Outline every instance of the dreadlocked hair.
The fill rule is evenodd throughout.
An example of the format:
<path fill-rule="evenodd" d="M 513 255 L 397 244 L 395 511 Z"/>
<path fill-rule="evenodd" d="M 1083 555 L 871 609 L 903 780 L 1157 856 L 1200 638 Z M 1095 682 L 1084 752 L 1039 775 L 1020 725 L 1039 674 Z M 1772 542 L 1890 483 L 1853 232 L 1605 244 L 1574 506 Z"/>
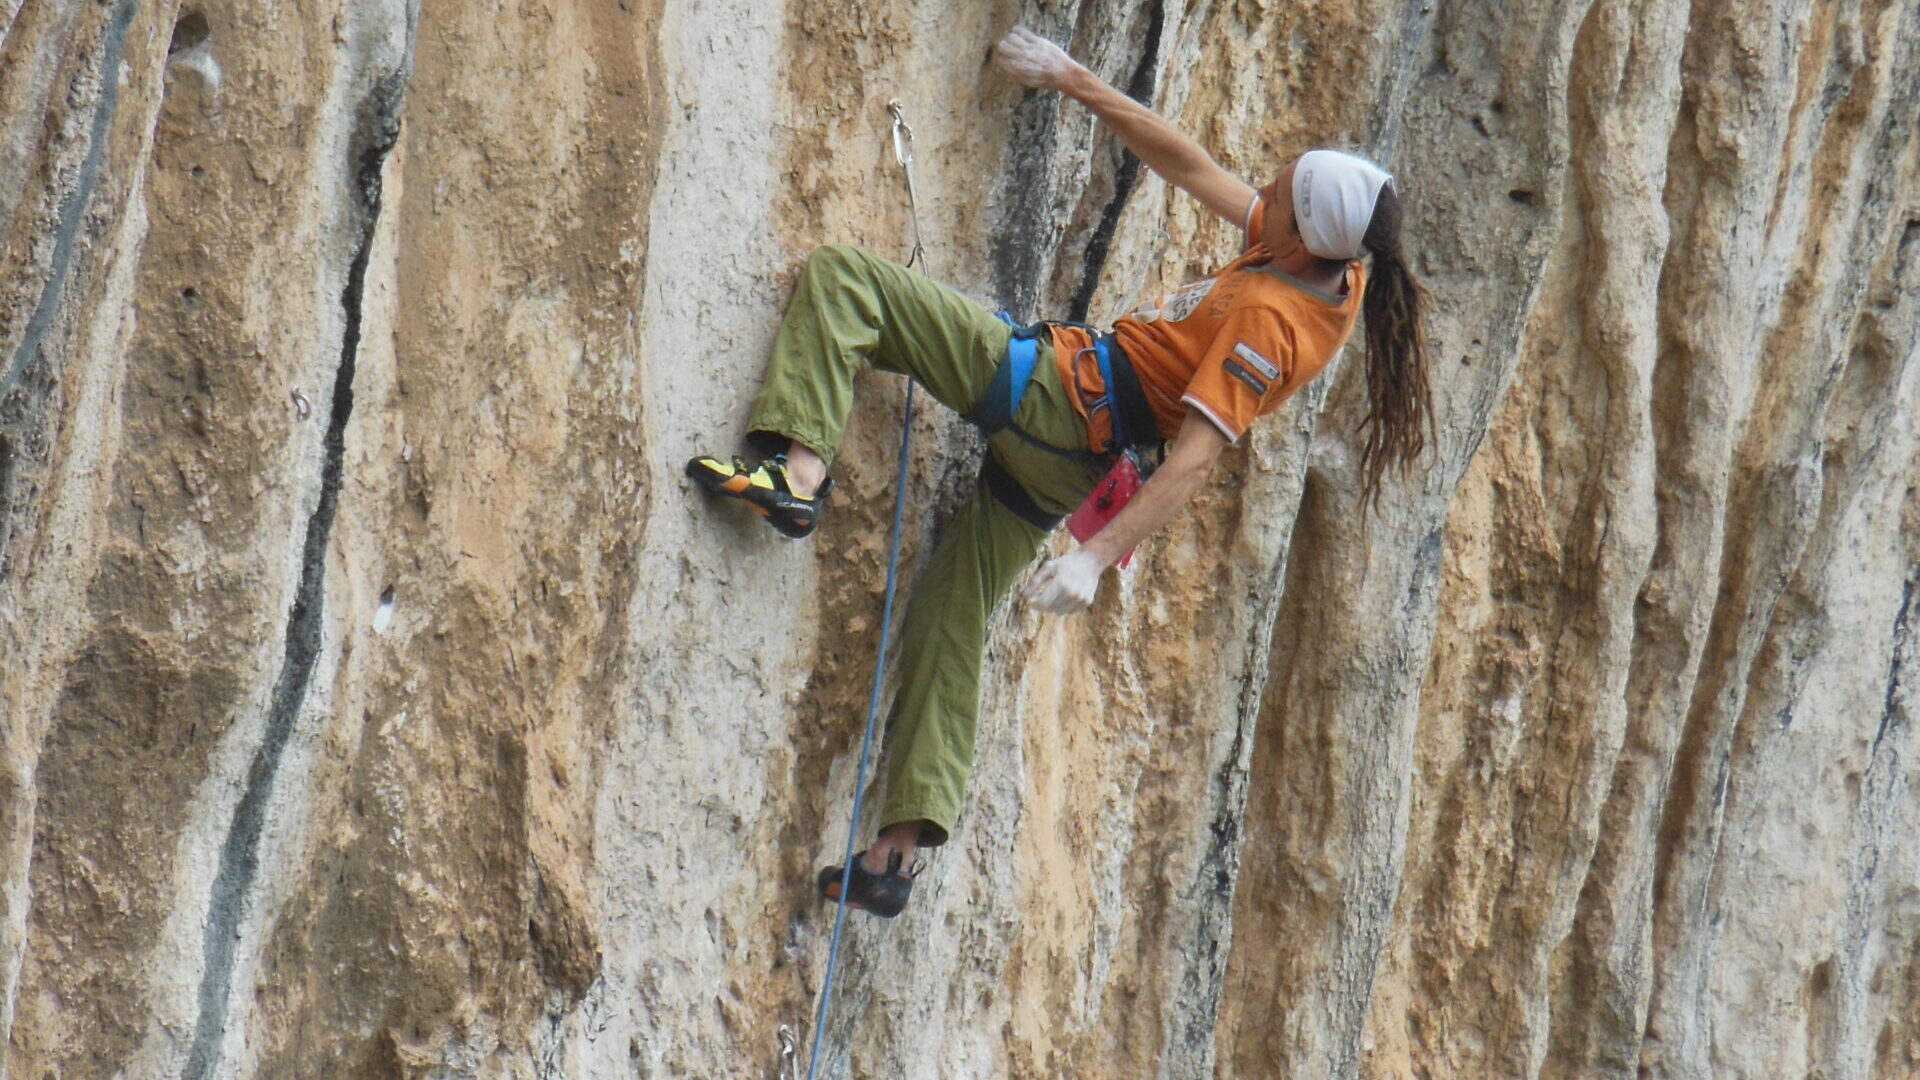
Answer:
<path fill-rule="evenodd" d="M 1361 245 L 1373 256 L 1362 302 L 1366 344 L 1368 413 L 1360 427 L 1366 438 L 1360 466 L 1364 478 L 1363 501 L 1371 508 L 1378 500 L 1380 480 L 1390 467 L 1397 477 L 1404 477 L 1429 444 L 1437 443 L 1423 327 L 1424 291 L 1401 252 L 1402 204 L 1391 182 L 1381 188 Z"/>

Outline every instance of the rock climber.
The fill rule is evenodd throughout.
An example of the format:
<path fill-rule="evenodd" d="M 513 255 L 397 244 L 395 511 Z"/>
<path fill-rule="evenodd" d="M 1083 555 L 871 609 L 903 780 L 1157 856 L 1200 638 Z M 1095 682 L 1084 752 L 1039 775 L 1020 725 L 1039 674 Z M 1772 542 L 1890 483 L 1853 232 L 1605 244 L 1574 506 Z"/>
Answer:
<path fill-rule="evenodd" d="M 755 464 L 702 455 L 686 471 L 707 490 L 745 502 L 787 537 L 805 537 L 817 527 L 861 364 L 907 375 L 990 433 L 981 480 L 947 528 L 910 596 L 902 631 L 899 689 L 890 720 L 891 755 L 877 839 L 849 865 L 821 871 L 822 895 L 888 918 L 901 912 L 910 894 L 916 849 L 945 844 L 961 810 L 973 755 L 984 647 L 990 613 L 1066 511 L 1082 501 L 1123 454 L 1171 446 L 1131 500 L 1084 545 L 1048 561 L 1032 576 L 1025 594 L 1046 612 L 1074 614 L 1091 606 L 1103 571 L 1176 514 L 1202 485 L 1223 448 L 1320 372 L 1364 316 L 1369 407 L 1361 472 L 1370 504 L 1385 470 L 1406 471 L 1428 443 L 1432 417 L 1421 325 L 1422 291 L 1401 253 L 1402 203 L 1391 176 L 1369 161 L 1330 149 L 1306 152 L 1258 190 L 1225 171 L 1198 143 L 1024 27 L 1015 27 L 995 45 L 999 67 L 1026 88 L 1064 92 L 1093 112 L 1146 166 L 1243 231 L 1245 251 L 1215 275 L 1151 300 L 1104 331 L 1053 322 L 1022 331 L 954 290 L 852 247 L 822 246 L 804 265 L 751 412 L 749 440 L 770 457 Z M 1014 386 L 1022 342 L 1037 343 L 1041 360 Z"/>

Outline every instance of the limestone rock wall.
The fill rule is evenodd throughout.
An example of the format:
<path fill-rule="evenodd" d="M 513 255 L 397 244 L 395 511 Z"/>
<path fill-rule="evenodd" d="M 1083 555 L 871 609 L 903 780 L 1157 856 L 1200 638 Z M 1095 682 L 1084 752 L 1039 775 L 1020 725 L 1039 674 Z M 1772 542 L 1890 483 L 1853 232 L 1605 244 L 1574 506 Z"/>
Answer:
<path fill-rule="evenodd" d="M 1360 366 L 1342 363 L 1226 456 L 1217 481 L 1075 620 L 1008 605 L 996 623 L 971 805 L 899 922 L 852 920 L 825 1057 L 833 1076 L 1894 1077 L 1920 1076 L 1920 797 L 1914 782 L 1920 505 L 1920 12 L 1916 0 L 1628 0 L 960 5 L 873 2 L 0 0 L 0 1014 L 7 1076 L 778 1077 L 784 1027 L 804 1056 L 833 913 L 811 900 L 811 872 L 841 849 L 878 625 L 902 384 L 866 376 L 822 534 L 798 545 L 692 498 L 678 472 L 690 453 L 732 448 L 797 266 L 815 243 L 849 240 L 904 259 L 912 241 L 885 104 L 906 108 L 931 273 L 1015 312 L 1108 319 L 1147 289 L 1201 275 L 1234 252 L 1234 232 L 1129 160 L 1077 107 L 1017 89 L 991 68 L 990 41 L 1018 17 L 1179 122 L 1256 183 L 1305 146 L 1346 144 L 1388 161 L 1410 196 L 1409 248 L 1430 289 L 1440 444 L 1428 467 L 1365 515 L 1357 498 Z M 913 421 L 907 572 L 972 482 L 978 438 L 921 396 Z"/>

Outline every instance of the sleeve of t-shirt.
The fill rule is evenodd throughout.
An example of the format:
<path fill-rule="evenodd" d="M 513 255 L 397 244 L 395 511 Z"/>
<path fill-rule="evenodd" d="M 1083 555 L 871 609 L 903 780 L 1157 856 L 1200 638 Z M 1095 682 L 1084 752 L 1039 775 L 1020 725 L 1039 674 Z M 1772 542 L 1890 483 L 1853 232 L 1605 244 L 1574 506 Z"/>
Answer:
<path fill-rule="evenodd" d="M 1245 218 L 1243 251 L 1257 246 L 1261 241 L 1266 204 L 1263 198 L 1256 192 L 1249 203 Z"/>
<path fill-rule="evenodd" d="M 1256 308 L 1236 313 L 1228 319 L 1196 369 L 1181 400 L 1213 423 L 1229 441 L 1236 441 L 1257 416 L 1283 396 L 1293 370 L 1294 351 L 1291 337 L 1279 316 Z"/>

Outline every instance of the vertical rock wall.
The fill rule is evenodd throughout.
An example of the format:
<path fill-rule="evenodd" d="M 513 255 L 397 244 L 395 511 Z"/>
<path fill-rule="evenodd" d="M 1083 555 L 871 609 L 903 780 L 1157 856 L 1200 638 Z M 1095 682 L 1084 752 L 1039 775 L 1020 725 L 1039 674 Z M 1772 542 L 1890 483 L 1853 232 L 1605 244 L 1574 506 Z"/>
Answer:
<path fill-rule="evenodd" d="M 1235 233 L 1133 162 L 1075 106 L 1011 86 L 987 60 L 994 35 L 1023 18 L 1260 181 L 1298 149 L 1331 141 L 1388 161 L 1410 196 L 1409 248 L 1431 291 L 1439 450 L 1370 517 L 1358 504 L 1359 364 L 1342 363 L 1225 457 L 1217 479 L 1078 620 L 1007 606 L 995 626 L 971 804 L 897 923 L 852 919 L 825 1056 L 835 1076 L 1902 1077 L 1920 1074 L 1920 800 L 1912 780 L 1920 510 L 1920 7 L 1912 0 L 1361 3 L 751 4 L 0 0 L 0 710 L 0 1010 L 9 1076 L 777 1076 L 785 1027 L 804 1056 L 832 913 L 811 900 L 811 871 L 840 850 L 878 627 L 902 384 L 867 375 L 821 535 L 801 545 L 689 497 L 679 463 L 733 446 L 799 261 L 829 239 L 906 257 L 911 232 L 885 104 L 905 106 L 931 273 L 1015 312 L 1109 319 L 1145 290 L 1202 275 L 1234 252 Z M 921 395 L 913 421 L 907 573 L 972 483 L 979 440 Z"/>

